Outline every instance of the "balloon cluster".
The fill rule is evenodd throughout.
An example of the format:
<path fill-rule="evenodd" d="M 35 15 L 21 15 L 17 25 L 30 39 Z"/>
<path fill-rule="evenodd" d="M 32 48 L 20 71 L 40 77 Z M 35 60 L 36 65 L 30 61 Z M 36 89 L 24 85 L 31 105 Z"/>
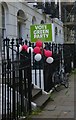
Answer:
<path fill-rule="evenodd" d="M 52 58 L 52 51 L 44 49 L 44 46 L 42 41 L 41 40 L 37 40 L 36 43 L 35 48 L 34 46 L 34 50 L 32 47 L 28 47 L 25 43 L 22 47 L 20 44 L 19 48 L 19 52 L 23 51 L 22 50 L 27 52 L 28 54 L 30 49 L 31 53 L 33 53 L 33 51 L 35 55 L 34 58 L 36 61 L 40 61 L 42 59 L 42 55 L 44 55 L 46 58 L 46 62 L 50 64 L 55 60 Z"/>

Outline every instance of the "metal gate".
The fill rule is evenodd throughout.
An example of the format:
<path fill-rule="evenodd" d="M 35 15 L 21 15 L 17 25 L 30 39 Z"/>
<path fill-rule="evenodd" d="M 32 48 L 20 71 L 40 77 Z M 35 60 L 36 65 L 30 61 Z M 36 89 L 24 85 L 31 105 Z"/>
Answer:
<path fill-rule="evenodd" d="M 23 55 L 23 53 L 19 53 L 19 44 L 17 38 L 15 41 L 14 39 L 10 40 L 7 38 L 3 40 L 2 57 L 2 82 L 1 86 L 2 90 L 1 92 L 2 98 L 1 100 L 2 104 L 1 111 L 2 111 L 1 115 L 2 113 L 2 120 L 19 120 L 19 118 L 25 117 L 23 118 L 27 117 L 27 116 L 31 111 L 31 96 L 32 98 L 31 92 L 31 88 L 32 90 L 31 85 L 32 87 L 31 82 L 31 54 L 30 56 L 31 52 L 28 56 L 28 57 Z"/>

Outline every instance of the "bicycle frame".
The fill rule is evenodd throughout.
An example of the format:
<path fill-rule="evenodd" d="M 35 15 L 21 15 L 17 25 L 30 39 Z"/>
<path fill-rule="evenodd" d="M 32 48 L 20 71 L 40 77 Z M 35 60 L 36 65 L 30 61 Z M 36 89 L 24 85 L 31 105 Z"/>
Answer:
<path fill-rule="evenodd" d="M 64 66 L 63 47 L 61 46 L 61 59 L 60 59 L 60 66 L 59 66 L 59 70 L 56 69 L 56 71 L 54 72 L 52 79 L 55 86 L 57 83 L 58 85 L 64 85 L 67 89 L 69 84 L 68 84 L 68 79 L 65 72 L 65 66 Z M 57 89 L 55 88 L 55 89 Z M 56 91 L 57 91 L 57 90 Z"/>

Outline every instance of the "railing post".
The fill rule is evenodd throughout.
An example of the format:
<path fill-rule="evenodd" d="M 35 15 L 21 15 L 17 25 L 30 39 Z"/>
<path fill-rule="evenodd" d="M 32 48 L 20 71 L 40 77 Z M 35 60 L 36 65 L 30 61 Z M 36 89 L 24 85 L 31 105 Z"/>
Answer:
<path fill-rule="evenodd" d="M 14 47 L 14 40 L 13 38 L 11 42 L 12 48 L 12 78 L 13 90 L 13 101 L 12 106 L 13 110 L 12 108 L 13 112 L 12 110 L 13 118 L 14 120 L 16 116 L 16 108 L 15 110 L 16 105 L 15 92 L 15 67 L 13 61 L 14 63 L 14 49 L 13 51 Z"/>
<path fill-rule="evenodd" d="M 19 62 L 17 64 L 16 70 L 17 68 L 16 75 L 17 81 L 16 79 L 17 89 L 16 87 L 17 91 L 17 96 L 16 94 L 17 104 L 16 102 L 17 106 L 16 110 L 17 116 L 17 120 L 18 120 L 19 112 L 19 107 L 20 109 L 19 105 L 19 101 L 20 103 L 19 98 L 19 93 L 18 95 L 19 91 L 19 85 L 18 87 L 19 83 Z M 16 60 L 19 61 L 19 40 L 20 39 L 16 39 L 16 43 L 17 51 L 16 56 Z M 21 43 L 22 45 L 22 42 Z"/>
<path fill-rule="evenodd" d="M 31 50 L 29 50 L 29 60 L 30 58 L 29 62 L 30 66 L 29 64 L 28 75 L 28 103 L 29 115 L 31 111 L 31 106 L 32 94 L 32 79 L 31 66 Z"/>
<path fill-rule="evenodd" d="M 10 98 L 9 93 L 9 41 L 10 41 L 7 37 L 6 40 L 6 45 L 7 57 L 7 72 L 8 70 L 7 75 L 7 119 L 9 120 L 10 116 L 10 112 L 9 114 L 10 109 L 10 105 L 8 104 L 10 104 L 9 99 Z"/>
<path fill-rule="evenodd" d="M 22 64 L 21 63 L 20 61 L 19 69 L 19 101 L 20 105 L 19 106 L 19 118 L 23 113 L 23 104 L 22 106 L 23 102 L 23 98 L 22 93 L 23 95 L 22 91 L 23 93 L 22 88 L 23 86 L 22 85 L 23 77 L 22 72 L 22 68 L 21 70 Z M 21 54 L 20 56 L 20 60 L 21 62 Z"/>
<path fill-rule="evenodd" d="M 5 113 L 5 118 L 6 116 L 6 105 L 5 107 L 6 104 L 6 102 L 5 101 L 6 101 L 6 97 L 5 100 L 4 101 L 4 92 L 5 92 L 4 89 L 4 61 L 2 59 L 2 120 L 3 120 L 4 116 Z M 4 108 L 5 108 L 5 112 L 4 113 Z M 4 102 L 5 102 L 5 104 L 4 106 Z M 6 92 L 5 95 L 6 96 Z"/>
<path fill-rule="evenodd" d="M 6 39 L 4 39 L 3 42 L 3 47 L 2 60 L 2 120 L 6 118 L 6 110 L 7 112 L 6 108 L 7 104 L 6 106 L 6 67 L 5 54 L 5 49 L 6 43 Z M 5 99 L 4 97 L 5 95 Z"/>

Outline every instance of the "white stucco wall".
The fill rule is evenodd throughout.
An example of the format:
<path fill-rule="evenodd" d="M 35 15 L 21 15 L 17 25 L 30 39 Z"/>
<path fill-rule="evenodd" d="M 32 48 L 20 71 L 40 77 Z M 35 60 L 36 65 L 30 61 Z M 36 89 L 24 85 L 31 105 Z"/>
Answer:
<path fill-rule="evenodd" d="M 63 27 L 63 23 L 59 20 L 57 18 L 53 20 L 53 29 L 54 33 L 53 40 L 54 42 L 63 44 L 64 42 L 64 36 Z M 55 37 L 55 27 L 57 27 L 57 35 Z M 59 32 L 61 29 L 61 33 Z"/>
<path fill-rule="evenodd" d="M 10 38 L 15 37 L 13 38 L 17 37 L 17 13 L 20 9 L 21 10 L 26 14 L 24 15 L 28 18 L 26 22 L 25 20 L 25 24 L 21 27 L 23 27 L 22 33 L 22 37 L 25 38 L 27 37 L 27 33 L 30 38 L 30 33 L 29 28 L 30 30 L 30 26 L 32 23 L 32 17 L 35 16 L 36 18 L 36 23 L 40 24 L 39 23 L 42 21 L 40 20 L 44 20 L 45 21 L 45 17 L 42 13 L 41 10 L 39 10 L 33 7 L 30 7 L 26 4 L 18 2 L 9 2 L 7 3 L 6 3 L 8 8 L 6 20 L 6 32 L 5 36 L 9 37 Z M 46 20 L 48 22 L 50 22 L 48 18 Z"/>
<path fill-rule="evenodd" d="M 5 9 L 6 13 L 6 21 L 5 19 L 6 23 L 5 27 L 6 27 L 5 33 L 5 37 L 13 38 L 17 38 L 18 36 L 17 28 L 18 30 L 17 21 L 17 14 L 19 10 L 22 10 L 23 11 L 25 15 L 27 20 L 23 23 L 25 24 L 22 24 L 21 29 L 22 27 L 21 35 L 23 39 L 27 39 L 27 33 L 28 35 L 28 40 L 30 40 L 30 26 L 32 23 L 32 18 L 34 15 L 36 19 L 35 23 L 38 24 L 40 24 L 41 20 L 44 20 L 44 22 L 49 23 L 51 23 L 51 20 L 48 15 L 45 15 L 43 14 L 41 9 L 34 8 L 32 4 L 27 5 L 29 4 L 22 2 L 8 2 L 7 4 L 6 2 L 7 9 Z M 55 28 L 57 25 L 58 30 L 58 34 L 56 38 L 56 42 L 58 42 L 58 43 L 62 41 L 63 41 L 64 37 L 63 39 L 63 29 L 62 25 L 63 27 L 62 23 L 60 23 L 58 24 L 59 21 L 55 19 L 53 23 Z M 55 40 L 54 33 L 53 34 L 53 41 Z M 60 36 L 59 31 L 61 28 L 61 32 L 62 32 Z M 0 20 L 1 22 L 1 17 Z M 4 4 L 3 2 L 2 4 Z"/>

